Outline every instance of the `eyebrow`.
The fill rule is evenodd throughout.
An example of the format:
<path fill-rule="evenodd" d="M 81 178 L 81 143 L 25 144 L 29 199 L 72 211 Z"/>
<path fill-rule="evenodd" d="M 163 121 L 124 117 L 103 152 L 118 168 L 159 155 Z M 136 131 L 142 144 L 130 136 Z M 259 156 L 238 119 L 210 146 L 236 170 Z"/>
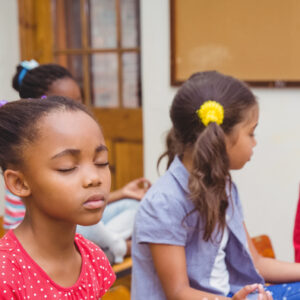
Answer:
<path fill-rule="evenodd" d="M 95 152 L 98 153 L 104 151 L 108 151 L 108 149 L 105 145 L 101 144 L 100 146 L 96 147 Z"/>
<path fill-rule="evenodd" d="M 78 149 L 66 149 L 56 154 L 52 157 L 51 156 L 51 160 L 64 156 L 70 155 L 73 156 L 77 156 L 79 155 L 81 151 Z M 101 144 L 100 146 L 96 147 L 95 152 L 96 153 L 98 153 L 104 151 L 108 151 L 108 148 L 104 145 Z"/>

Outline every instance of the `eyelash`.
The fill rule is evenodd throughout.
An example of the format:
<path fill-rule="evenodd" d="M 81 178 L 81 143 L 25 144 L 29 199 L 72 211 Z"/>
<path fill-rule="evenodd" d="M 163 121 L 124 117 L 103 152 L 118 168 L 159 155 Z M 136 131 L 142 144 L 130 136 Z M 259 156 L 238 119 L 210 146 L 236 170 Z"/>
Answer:
<path fill-rule="evenodd" d="M 74 168 L 64 169 L 58 169 L 59 172 L 66 173 L 70 172 L 76 169 L 76 167 L 72 167 Z M 96 163 L 94 164 L 98 167 L 104 167 L 109 166 L 109 162 L 105 162 L 107 163 Z"/>
<path fill-rule="evenodd" d="M 109 166 L 109 162 L 105 162 L 107 163 L 99 163 L 97 164 L 98 163 L 94 164 L 99 167 L 104 167 Z"/>
<path fill-rule="evenodd" d="M 64 173 L 70 172 L 76 169 L 75 168 L 74 166 L 73 168 L 65 169 L 60 169 L 57 171 Z"/>

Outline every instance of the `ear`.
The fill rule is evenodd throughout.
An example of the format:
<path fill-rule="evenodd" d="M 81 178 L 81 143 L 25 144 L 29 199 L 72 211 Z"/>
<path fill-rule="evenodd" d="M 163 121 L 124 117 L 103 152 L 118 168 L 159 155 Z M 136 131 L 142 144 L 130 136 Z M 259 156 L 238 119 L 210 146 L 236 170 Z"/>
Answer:
<path fill-rule="evenodd" d="M 25 197 L 29 196 L 31 194 L 31 190 L 24 177 L 23 172 L 14 170 L 8 169 L 4 171 L 4 177 L 5 183 L 10 192 L 17 196 L 22 198 Z"/>

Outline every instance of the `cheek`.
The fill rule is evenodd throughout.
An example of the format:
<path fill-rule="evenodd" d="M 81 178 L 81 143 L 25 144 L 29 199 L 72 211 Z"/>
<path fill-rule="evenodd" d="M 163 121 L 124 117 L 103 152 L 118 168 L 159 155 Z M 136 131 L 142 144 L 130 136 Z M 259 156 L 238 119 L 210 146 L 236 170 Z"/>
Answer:
<path fill-rule="evenodd" d="M 48 176 L 47 180 L 40 179 L 35 182 L 32 190 L 33 194 L 36 193 L 43 196 L 43 194 L 44 194 L 46 198 L 56 198 L 58 194 L 61 195 L 68 194 L 69 188 L 71 188 L 71 184 L 67 183 L 63 180 L 59 180 L 58 178 L 54 178 L 50 176 Z"/>
<path fill-rule="evenodd" d="M 250 138 L 250 140 L 248 142 L 248 146 L 249 152 L 251 152 L 252 154 L 253 150 L 253 149 L 256 145 L 256 140 L 254 138 Z"/>
<path fill-rule="evenodd" d="M 107 188 L 108 190 L 108 192 L 110 192 L 111 186 L 111 173 L 109 169 L 108 168 L 104 175 L 104 179 L 103 182 Z"/>

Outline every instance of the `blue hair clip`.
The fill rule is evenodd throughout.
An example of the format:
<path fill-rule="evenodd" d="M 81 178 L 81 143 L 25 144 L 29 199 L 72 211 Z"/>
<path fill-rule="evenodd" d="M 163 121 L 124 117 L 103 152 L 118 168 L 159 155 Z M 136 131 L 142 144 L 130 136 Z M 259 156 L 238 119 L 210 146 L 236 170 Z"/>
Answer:
<path fill-rule="evenodd" d="M 28 70 L 24 68 L 23 68 L 20 73 L 18 77 L 18 82 L 19 86 L 20 86 L 23 80 L 23 79 L 25 76 Z"/>
<path fill-rule="evenodd" d="M 20 73 L 18 77 L 18 82 L 19 86 L 20 86 L 28 70 L 34 69 L 35 67 L 39 66 L 38 62 L 33 59 L 29 60 L 31 61 L 26 61 L 26 60 L 21 62 L 20 64 L 22 67 L 23 68 Z"/>

